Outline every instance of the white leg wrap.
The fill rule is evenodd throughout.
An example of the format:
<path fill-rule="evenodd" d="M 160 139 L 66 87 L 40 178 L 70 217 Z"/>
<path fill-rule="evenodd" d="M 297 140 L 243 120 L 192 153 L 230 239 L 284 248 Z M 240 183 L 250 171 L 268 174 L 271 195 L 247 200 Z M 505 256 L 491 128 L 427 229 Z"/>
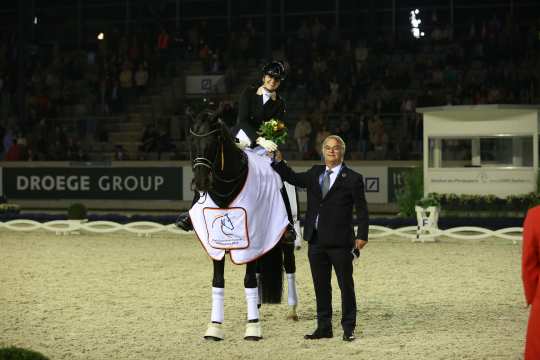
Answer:
<path fill-rule="evenodd" d="M 287 273 L 288 289 L 288 305 L 297 305 L 298 301 L 296 285 L 295 278 L 295 274 L 293 273 Z"/>
<path fill-rule="evenodd" d="M 211 321 L 214 322 L 222 323 L 224 319 L 224 289 L 220 288 L 212 287 L 212 306 Z"/>
<path fill-rule="evenodd" d="M 257 304 L 258 300 L 258 288 L 245 288 L 245 292 L 247 307 L 247 317 L 248 321 L 251 320 L 255 320 L 259 319 L 259 313 Z"/>

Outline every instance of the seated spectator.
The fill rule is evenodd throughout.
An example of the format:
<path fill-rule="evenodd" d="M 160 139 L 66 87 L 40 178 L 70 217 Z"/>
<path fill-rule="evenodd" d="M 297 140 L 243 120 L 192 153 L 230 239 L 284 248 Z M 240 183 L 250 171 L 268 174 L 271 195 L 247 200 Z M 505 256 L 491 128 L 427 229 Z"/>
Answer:
<path fill-rule="evenodd" d="M 308 149 L 310 137 L 312 130 L 311 123 L 307 120 L 305 115 L 301 115 L 299 120 L 296 125 L 294 132 L 294 136 L 297 142 L 298 150 L 302 155 L 303 158 L 308 152 L 309 148 Z"/>
<path fill-rule="evenodd" d="M 139 150 L 146 153 L 151 152 L 157 151 L 158 147 L 159 135 L 153 124 L 147 124 L 143 132 L 141 140 L 142 144 L 139 148 Z"/>
<path fill-rule="evenodd" d="M 6 161 L 24 161 L 27 159 L 26 152 L 26 139 L 22 138 L 15 138 L 6 153 L 4 157 L 5 162 Z"/>
<path fill-rule="evenodd" d="M 123 146 L 124 145 L 119 144 L 115 146 L 114 159 L 116 161 L 120 161 L 129 160 L 129 158 L 126 151 Z"/>
<path fill-rule="evenodd" d="M 135 83 L 137 94 L 137 96 L 141 96 L 145 91 L 148 84 L 149 75 L 147 70 L 143 63 L 141 63 L 138 68 L 135 74 Z"/>
<path fill-rule="evenodd" d="M 319 130 L 316 135 L 315 142 L 315 149 L 317 153 L 318 157 L 322 159 L 322 144 L 325 139 L 329 136 L 331 135 L 327 128 L 325 124 L 323 124 Z"/>

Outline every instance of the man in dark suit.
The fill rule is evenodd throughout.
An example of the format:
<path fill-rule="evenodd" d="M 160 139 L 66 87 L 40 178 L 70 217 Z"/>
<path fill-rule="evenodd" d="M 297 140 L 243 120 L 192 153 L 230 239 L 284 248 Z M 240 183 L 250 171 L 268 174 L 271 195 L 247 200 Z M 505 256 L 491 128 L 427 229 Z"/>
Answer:
<path fill-rule="evenodd" d="M 353 277 L 353 259 L 367 243 L 369 220 L 362 175 L 348 168 L 343 162 L 345 143 L 338 135 L 331 135 L 324 140 L 322 147 L 325 165 L 316 165 L 306 172 L 296 173 L 285 164 L 280 153 L 276 152 L 276 161 L 272 166 L 284 180 L 296 186 L 306 188 L 308 201 L 304 229 L 304 239 L 309 242 L 308 255 L 315 291 L 317 307 L 317 328 L 313 333 L 305 335 L 306 339 L 332 338 L 333 334 L 331 319 L 332 315 L 331 292 L 331 272 L 333 266 L 341 292 L 343 340 L 352 342 L 355 338 L 356 314 L 357 310 Z M 356 208 L 357 222 L 353 223 L 353 212 Z M 356 236 L 353 228 L 354 224 L 358 226 Z"/>

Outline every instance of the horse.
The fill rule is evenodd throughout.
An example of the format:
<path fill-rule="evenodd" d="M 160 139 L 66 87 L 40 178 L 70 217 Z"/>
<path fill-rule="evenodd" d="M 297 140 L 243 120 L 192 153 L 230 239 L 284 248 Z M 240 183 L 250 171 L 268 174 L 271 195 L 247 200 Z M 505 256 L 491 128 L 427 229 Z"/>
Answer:
<path fill-rule="evenodd" d="M 219 114 L 205 109 L 197 116 L 189 130 L 189 143 L 193 174 L 192 187 L 196 195 L 190 213 L 190 217 L 198 237 L 212 259 L 213 263 L 212 294 L 212 308 L 211 321 L 204 335 L 204 339 L 219 341 L 225 337 L 222 328 L 223 316 L 223 305 L 225 281 L 224 276 L 225 253 L 229 253 L 233 263 L 245 265 L 244 283 L 248 318 L 244 339 L 257 341 L 263 338 L 259 318 L 259 308 L 262 303 L 280 303 L 283 289 L 283 268 L 287 274 L 289 311 L 287 319 L 297 320 L 296 307 L 297 299 L 294 275 L 295 271 L 294 244 L 286 243 L 280 240 L 270 248 L 261 249 L 259 242 L 273 230 L 262 229 L 247 241 L 240 235 L 233 234 L 235 226 L 242 229 L 243 209 L 228 207 L 231 203 L 247 190 L 243 190 L 250 171 L 254 171 L 252 163 L 248 158 L 250 154 L 239 149 L 224 122 L 219 118 Z M 252 247 L 257 252 L 255 260 L 248 257 L 235 261 L 232 255 L 242 251 L 249 254 Z M 201 210 L 205 220 L 196 220 L 197 205 L 208 201 L 207 196 L 216 206 L 203 206 Z M 273 239 L 282 239 L 286 229 L 277 229 L 272 232 L 278 231 L 279 236 Z M 250 215 L 261 211 L 258 204 Z M 197 231 L 197 222 L 203 227 L 205 231 Z M 211 237 L 208 231 L 215 231 L 219 235 Z M 273 175 L 278 175 L 267 165 Z M 250 235 L 246 225 L 246 236 Z M 277 194 L 282 204 L 281 194 Z M 205 242 L 215 242 L 210 246 Z M 268 217 L 268 213 L 259 214 Z"/>

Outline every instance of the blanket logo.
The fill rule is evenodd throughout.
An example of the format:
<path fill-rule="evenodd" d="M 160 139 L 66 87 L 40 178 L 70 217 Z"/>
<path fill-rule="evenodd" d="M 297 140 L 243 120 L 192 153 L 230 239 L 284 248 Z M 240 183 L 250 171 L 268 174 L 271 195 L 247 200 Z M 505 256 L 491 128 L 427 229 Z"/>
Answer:
<path fill-rule="evenodd" d="M 208 242 L 211 247 L 218 249 L 243 249 L 249 247 L 249 238 L 247 230 L 247 215 L 245 209 L 241 208 L 229 208 L 225 209 L 215 208 L 204 208 L 203 211 L 206 228 L 208 235 Z"/>

